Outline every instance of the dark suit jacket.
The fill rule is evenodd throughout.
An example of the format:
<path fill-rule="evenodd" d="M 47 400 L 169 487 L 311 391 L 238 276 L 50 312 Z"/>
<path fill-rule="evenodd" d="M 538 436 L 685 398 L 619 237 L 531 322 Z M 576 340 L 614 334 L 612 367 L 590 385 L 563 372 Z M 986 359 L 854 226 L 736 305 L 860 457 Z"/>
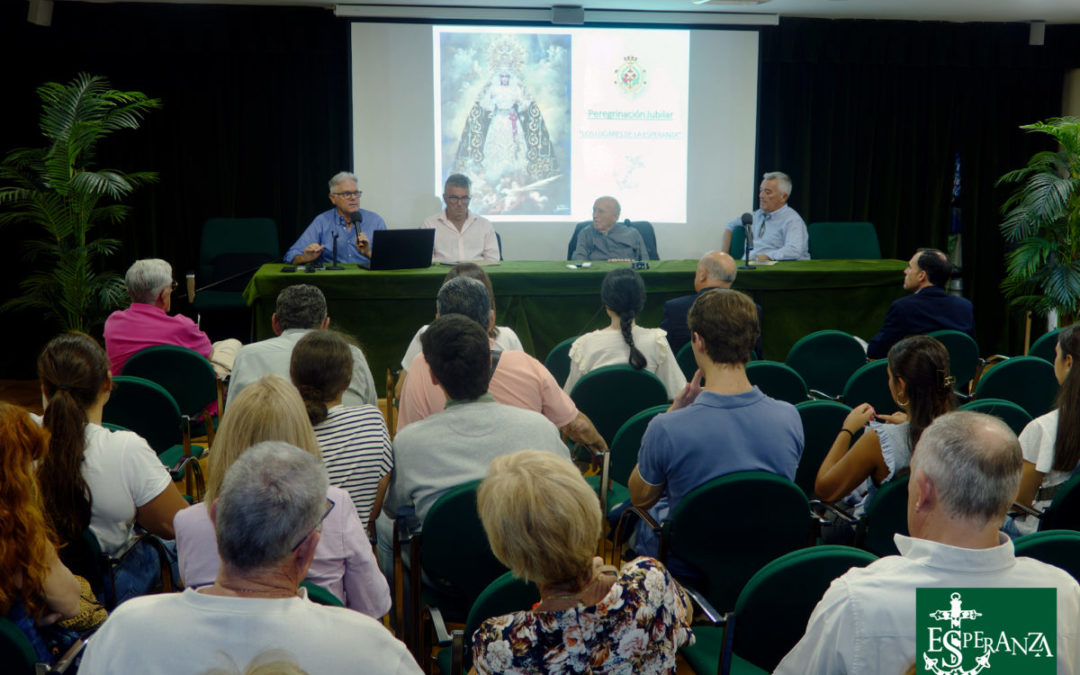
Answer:
<path fill-rule="evenodd" d="M 672 350 L 676 354 L 684 345 L 690 341 L 690 333 L 687 323 L 687 315 L 693 303 L 701 293 L 712 289 L 706 288 L 696 294 L 681 296 L 665 302 L 660 327 L 667 332 L 667 339 Z M 758 358 L 762 358 L 762 342 L 760 333 L 762 310 L 761 306 L 755 303 L 758 316 L 759 336 L 755 349 Z"/>
<path fill-rule="evenodd" d="M 948 295 L 944 289 L 936 286 L 929 286 L 911 295 L 892 302 L 880 332 L 868 343 L 867 356 L 872 359 L 886 357 L 890 348 L 903 338 L 945 329 L 959 330 L 975 338 L 975 328 L 972 303 L 965 298 Z"/>

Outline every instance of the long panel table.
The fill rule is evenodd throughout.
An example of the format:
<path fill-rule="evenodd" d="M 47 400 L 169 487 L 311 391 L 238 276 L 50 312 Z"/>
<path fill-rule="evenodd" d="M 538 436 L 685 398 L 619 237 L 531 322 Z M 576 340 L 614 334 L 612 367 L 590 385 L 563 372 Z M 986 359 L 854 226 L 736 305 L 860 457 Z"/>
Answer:
<path fill-rule="evenodd" d="M 254 276 L 243 294 L 252 309 L 255 332 L 259 340 L 272 336 L 271 317 L 278 292 L 297 282 L 315 284 L 325 293 L 332 326 L 356 337 L 366 354 L 381 394 L 387 367 L 397 369 L 409 341 L 420 326 L 431 321 L 435 312 L 435 296 L 449 267 L 440 264 L 424 269 L 370 272 L 348 264 L 347 270 L 283 273 L 281 264 L 265 264 Z M 812 331 L 834 327 L 869 339 L 879 328 L 891 301 L 902 296 L 902 272 L 907 263 L 897 260 L 815 260 L 786 262 L 739 271 L 734 287 L 751 295 L 763 307 L 763 345 L 766 359 L 783 360 L 795 340 Z M 507 261 L 487 268 L 496 295 L 497 323 L 515 329 L 527 351 L 541 359 L 562 339 L 607 325 L 608 319 L 601 309 L 599 290 L 604 274 L 627 263 L 593 263 L 590 269 L 569 269 L 564 261 Z M 645 326 L 658 326 L 665 300 L 693 292 L 694 260 L 650 261 L 650 269 L 642 271 L 648 298 L 639 323 Z"/>

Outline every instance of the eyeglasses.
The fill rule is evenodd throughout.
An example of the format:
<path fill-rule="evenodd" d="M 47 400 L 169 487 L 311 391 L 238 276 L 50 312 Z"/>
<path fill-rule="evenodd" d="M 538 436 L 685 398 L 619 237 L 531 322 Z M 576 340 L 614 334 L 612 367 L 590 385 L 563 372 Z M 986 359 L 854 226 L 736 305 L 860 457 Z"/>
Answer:
<path fill-rule="evenodd" d="M 458 202 L 467 203 L 471 201 L 471 196 L 465 195 L 467 196 L 445 196 L 445 200 L 448 202 Z"/>
<path fill-rule="evenodd" d="M 356 191 L 346 191 L 342 192 L 334 193 L 335 195 L 347 198 L 360 198 L 362 195 L 362 191 L 358 190 Z"/>
<path fill-rule="evenodd" d="M 290 552 L 295 552 L 298 548 L 310 534 L 312 532 L 321 530 L 322 522 L 324 521 L 335 506 L 335 502 L 329 499 L 326 499 L 326 509 L 316 525 L 309 533 L 304 535 L 290 550 Z"/>

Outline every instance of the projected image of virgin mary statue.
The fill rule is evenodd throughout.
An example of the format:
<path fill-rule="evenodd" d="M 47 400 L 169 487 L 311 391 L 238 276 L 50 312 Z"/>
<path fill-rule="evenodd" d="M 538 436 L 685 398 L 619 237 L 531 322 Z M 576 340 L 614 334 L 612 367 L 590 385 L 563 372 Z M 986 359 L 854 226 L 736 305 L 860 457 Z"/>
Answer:
<path fill-rule="evenodd" d="M 525 215 L 565 212 L 569 202 L 568 177 L 559 167 L 570 164 L 559 156 L 567 156 L 566 150 L 553 141 L 541 105 L 524 82 L 526 69 L 545 95 L 556 100 L 556 107 L 565 110 L 565 91 L 557 91 L 553 97 L 547 79 L 558 82 L 558 64 L 549 62 L 552 56 L 559 57 L 549 44 L 545 54 L 549 61 L 528 63 L 529 50 L 523 42 L 540 36 L 528 35 L 472 36 L 487 39 L 486 62 L 481 88 L 468 111 L 453 160 L 452 172 L 467 174 L 474 179 L 472 209 L 480 214 Z"/>

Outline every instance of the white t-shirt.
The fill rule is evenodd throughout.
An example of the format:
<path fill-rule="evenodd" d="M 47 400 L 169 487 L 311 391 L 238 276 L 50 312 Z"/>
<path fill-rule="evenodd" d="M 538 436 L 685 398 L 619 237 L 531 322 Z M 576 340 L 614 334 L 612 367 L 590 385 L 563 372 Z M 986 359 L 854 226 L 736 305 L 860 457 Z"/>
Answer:
<path fill-rule="evenodd" d="M 1040 488 L 1051 487 L 1064 482 L 1070 478 L 1071 471 L 1055 471 L 1051 470 L 1054 460 L 1054 448 L 1059 420 L 1059 411 L 1056 409 L 1029 422 L 1022 431 L 1019 438 L 1024 460 L 1035 465 L 1036 470 L 1044 475 Z M 1029 534 L 1038 528 L 1038 520 L 1032 516 L 1016 517 L 1013 522 L 1022 534 Z M 1051 504 L 1051 498 L 1034 502 L 1034 509 L 1043 510 Z"/>
<path fill-rule="evenodd" d="M 496 326 L 498 334 L 493 341 L 493 348 L 504 351 L 509 350 L 524 351 L 521 341 L 514 331 L 508 327 L 502 326 Z M 416 356 L 422 351 L 420 337 L 427 329 L 429 325 L 424 325 L 416 332 L 409 345 L 401 364 L 402 369 L 408 370 Z"/>
<path fill-rule="evenodd" d="M 306 673 L 345 673 L 396 674 L 422 672 L 403 644 L 375 619 L 344 608 L 317 605 L 308 600 L 304 588 L 296 598 L 267 599 L 211 596 L 189 589 L 179 594 L 162 594 L 138 597 L 121 604 L 89 641 L 79 672 L 84 675 L 130 673 L 146 675 L 200 673 L 223 667 L 242 672 L 255 657 L 272 649 L 287 652 Z M 176 640 L 178 629 L 183 633 L 183 643 L 192 648 L 181 648 Z"/>
<path fill-rule="evenodd" d="M 572 392 L 573 387 L 582 376 L 603 366 L 629 363 L 630 350 L 619 330 L 601 329 L 583 335 L 573 342 L 569 353 L 571 368 L 563 389 L 568 393 Z M 673 400 L 686 387 L 686 380 L 666 339 L 666 331 L 659 328 L 645 328 L 635 325 L 631 332 L 635 347 L 643 353 L 647 362 L 645 369 L 657 375 L 667 390 L 669 400 Z"/>

